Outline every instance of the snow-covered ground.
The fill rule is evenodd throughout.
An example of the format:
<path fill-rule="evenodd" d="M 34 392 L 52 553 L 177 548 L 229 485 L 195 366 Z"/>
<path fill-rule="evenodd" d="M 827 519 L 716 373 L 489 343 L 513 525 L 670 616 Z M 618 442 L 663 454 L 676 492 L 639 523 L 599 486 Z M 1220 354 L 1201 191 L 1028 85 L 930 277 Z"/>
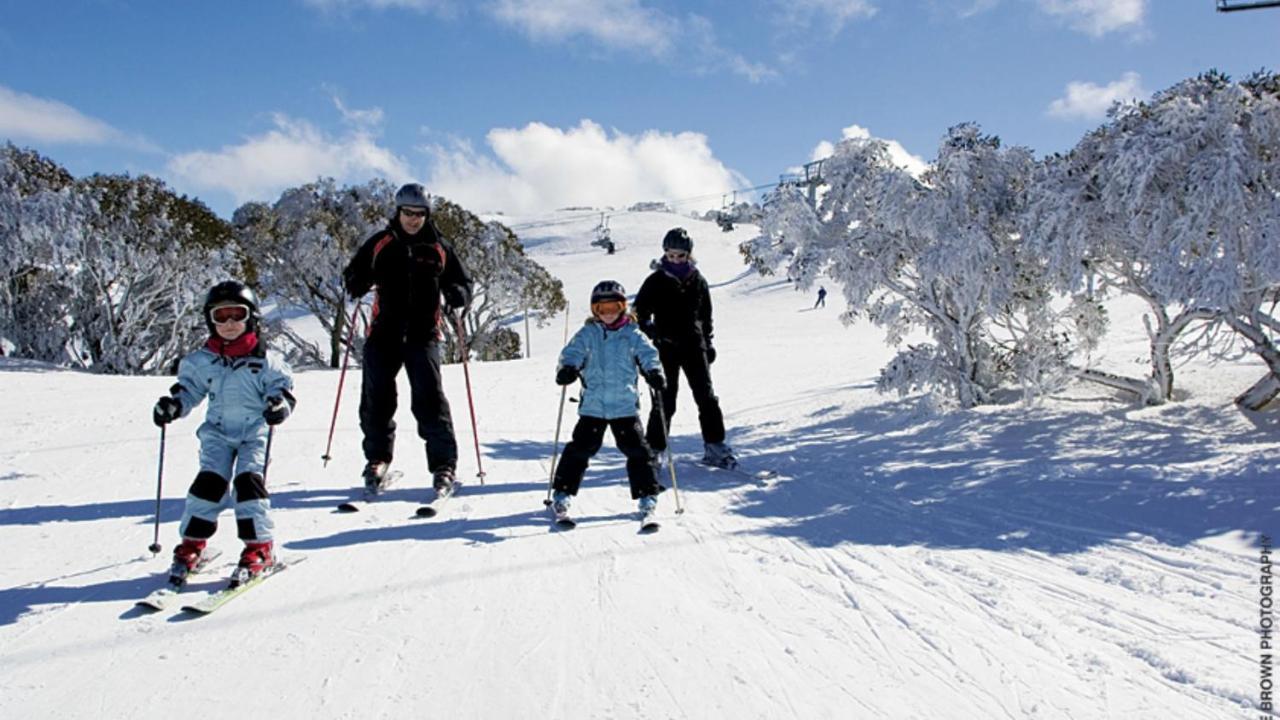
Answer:
<path fill-rule="evenodd" d="M 592 465 L 577 503 L 579 529 L 555 532 L 543 507 L 560 390 L 552 381 L 564 318 L 533 332 L 530 359 L 470 365 L 487 484 L 470 486 L 434 521 L 411 517 L 429 482 L 408 407 L 401 408 L 397 467 L 407 475 L 386 501 L 351 516 L 333 510 L 355 485 L 362 462 L 356 418 L 358 374 L 347 383 L 330 465 L 321 464 L 338 372 L 298 373 L 298 412 L 277 432 L 269 478 L 282 550 L 309 559 L 209 617 L 141 613 L 133 603 L 162 581 L 186 487 L 196 470 L 195 418 L 172 425 L 165 456 L 161 557 L 150 556 L 158 443 L 149 408 L 173 380 L 162 377 L 99 377 L 6 359 L 0 371 L 0 717 L 147 718 L 206 712 L 244 717 L 635 718 L 1228 718 L 1256 716 L 1259 699 L 1259 534 L 1279 531 L 1276 474 L 1280 429 L 1274 412 L 1247 419 L 1230 402 L 1263 372 L 1254 361 L 1179 368 L 1180 402 L 1144 409 L 1089 385 L 1029 408 L 1015 404 L 938 414 L 919 401 L 876 394 L 877 369 L 893 354 L 873 327 L 840 325 L 841 296 L 832 283 L 826 309 L 811 309 L 815 296 L 746 272 L 735 248 L 754 228 L 722 233 L 715 225 L 655 212 L 612 218 L 617 255 L 589 246 L 596 217 L 521 231 L 530 253 L 565 282 L 573 327 L 583 320 L 590 286 L 609 277 L 636 291 L 668 227 L 689 226 L 715 301 L 717 361 L 712 370 L 734 444 L 747 468 L 779 471 L 770 483 L 677 463 L 682 516 L 671 491 L 663 494 L 661 533 L 639 535 L 619 453 L 608 442 Z M 466 480 L 477 472 L 461 365 L 445 369 Z M 675 451 L 686 458 L 700 452 L 695 406 L 685 390 L 673 426 Z M 1142 335 L 1118 331 L 1107 348 L 1109 367 L 1141 373 Z M 229 568 L 239 548 L 229 513 L 214 540 Z M 193 583 L 199 591 L 219 586 L 217 574 Z"/>

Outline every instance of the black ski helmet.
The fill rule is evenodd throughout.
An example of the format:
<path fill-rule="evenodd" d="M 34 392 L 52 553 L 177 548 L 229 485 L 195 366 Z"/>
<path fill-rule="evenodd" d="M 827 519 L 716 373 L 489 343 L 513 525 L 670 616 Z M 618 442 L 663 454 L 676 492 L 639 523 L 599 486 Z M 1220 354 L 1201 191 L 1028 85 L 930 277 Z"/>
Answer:
<path fill-rule="evenodd" d="M 397 209 L 408 206 L 413 207 L 429 208 L 429 201 L 424 186 L 417 183 L 410 183 L 402 186 L 395 194 L 395 204 Z"/>
<path fill-rule="evenodd" d="M 232 280 L 221 282 L 215 285 L 208 291 L 202 312 L 206 325 L 211 333 L 215 332 L 215 327 L 209 312 L 215 306 L 221 304 L 242 304 L 248 306 L 250 310 L 250 315 L 247 322 L 246 331 L 256 331 L 260 318 L 259 304 L 255 293 L 243 283 Z"/>
<path fill-rule="evenodd" d="M 667 232 L 662 241 L 662 246 L 664 251 L 673 249 L 691 253 L 693 247 L 693 243 L 686 230 L 682 227 L 676 227 Z"/>
<path fill-rule="evenodd" d="M 616 301 L 626 302 L 626 293 L 624 288 L 619 282 L 611 280 L 605 280 L 597 284 L 593 289 L 591 295 L 591 303 L 594 304 L 599 302 Z"/>

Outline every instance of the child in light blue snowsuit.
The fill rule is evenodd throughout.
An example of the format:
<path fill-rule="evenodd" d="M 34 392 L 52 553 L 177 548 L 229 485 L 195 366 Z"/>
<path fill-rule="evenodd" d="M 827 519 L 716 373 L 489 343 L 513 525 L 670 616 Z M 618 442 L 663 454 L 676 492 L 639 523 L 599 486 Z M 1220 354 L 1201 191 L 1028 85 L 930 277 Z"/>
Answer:
<path fill-rule="evenodd" d="M 593 317 L 573 337 L 560 354 L 556 378 L 557 384 L 566 385 L 581 377 L 583 386 L 578 422 L 557 466 L 554 479 L 554 508 L 557 513 L 567 513 L 572 496 L 576 496 L 589 461 L 601 447 L 605 429 L 610 428 L 620 451 L 624 452 L 632 499 L 639 499 L 641 511 L 653 511 L 661 488 L 638 413 L 637 368 L 642 372 L 648 384 L 660 392 L 666 383 L 656 349 L 626 312 L 626 296 L 623 287 L 615 281 L 603 281 L 594 288 L 591 299 Z"/>
<path fill-rule="evenodd" d="M 152 414 L 156 424 L 162 426 L 190 413 L 207 396 L 209 400 L 205 420 L 196 432 L 200 442 L 200 470 L 190 487 L 180 525 L 182 541 L 175 549 L 171 581 L 180 586 L 189 572 L 197 565 L 208 541 L 216 530 L 218 516 L 229 500 L 233 502 L 238 534 L 245 544 L 236 573 L 241 582 L 274 563 L 273 524 L 269 515 L 270 503 L 265 483 L 268 427 L 285 421 L 295 404 L 290 367 L 277 354 L 267 354 L 256 333 L 260 318 L 256 294 L 239 282 L 229 281 L 213 286 L 207 297 L 203 312 L 211 335 L 205 345 L 180 360 L 177 383 L 157 403 Z"/>

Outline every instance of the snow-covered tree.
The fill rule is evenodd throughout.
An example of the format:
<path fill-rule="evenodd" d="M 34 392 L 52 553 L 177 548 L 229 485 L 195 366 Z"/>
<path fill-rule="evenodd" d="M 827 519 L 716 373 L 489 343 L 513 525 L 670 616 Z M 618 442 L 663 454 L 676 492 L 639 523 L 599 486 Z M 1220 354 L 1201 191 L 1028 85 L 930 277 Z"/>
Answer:
<path fill-rule="evenodd" d="M 823 166 L 827 188 L 815 210 L 796 188 L 782 187 L 767 200 L 761 235 L 745 251 L 759 269 L 786 264 L 788 277 L 807 289 L 821 272 L 841 284 L 849 307 L 842 318 L 848 323 L 861 313 L 886 329 L 889 342 L 900 346 L 911 333 L 923 330 L 934 342 L 908 345 L 880 374 L 881 390 L 937 389 L 958 400 L 965 408 L 989 401 L 997 384 L 1021 371 L 1045 376 L 1044 362 L 1013 365 L 1011 356 L 1050 358 L 1063 352 L 1042 341 L 1040 327 L 1030 321 L 1044 314 L 1048 296 L 1038 284 L 1037 264 L 1026 262 L 1016 224 L 1034 160 L 1025 148 L 1003 148 L 998 140 L 967 124 L 953 127 L 944 138 L 935 162 L 918 180 L 892 163 L 885 143 L 867 139 L 845 139 Z"/>
<path fill-rule="evenodd" d="M 0 158 L 0 234 L 7 248 L 0 266 L 4 281 L 0 294 L 0 333 L 15 346 L 15 354 L 110 373 L 142 373 L 163 371 L 200 341 L 205 330 L 199 314 L 204 292 L 214 278 L 225 274 L 222 246 L 229 236 L 229 229 L 201 204 L 173 194 L 161 182 L 151 177 L 96 176 L 76 181 L 50 161 L 7 147 Z"/>
<path fill-rule="evenodd" d="M 341 281 L 341 271 L 365 239 L 385 225 L 395 189 L 379 178 L 357 186 L 338 186 L 332 178 L 326 178 L 284 191 L 275 205 L 253 202 L 239 207 L 232 218 L 244 262 L 254 270 L 262 295 L 288 306 L 303 308 L 318 320 L 328 340 L 323 349 L 289 329 L 288 325 L 279 321 L 271 324 L 272 331 L 281 334 L 292 347 L 287 353 L 294 364 L 339 366 L 352 317 Z"/>
<path fill-rule="evenodd" d="M 1191 326 L 1222 322 L 1233 328 L 1268 365 L 1268 375 L 1237 400 L 1246 407 L 1259 407 L 1280 391 L 1280 356 L 1275 343 L 1280 324 L 1273 315 L 1280 278 L 1280 119 L 1276 74 L 1259 74 L 1240 84 L 1212 71 L 1177 84 L 1145 102 L 1115 106 L 1107 123 L 1084 138 L 1067 156 L 1050 160 L 1036 186 L 1025 230 L 1066 291 L 1078 292 L 1092 280 L 1098 298 L 1111 291 L 1135 295 L 1146 302 L 1151 362 L 1151 378 L 1138 380 L 1092 373 L 1091 377 L 1140 393 L 1151 403 L 1170 399 L 1174 386 L 1172 355 L 1176 344 Z"/>

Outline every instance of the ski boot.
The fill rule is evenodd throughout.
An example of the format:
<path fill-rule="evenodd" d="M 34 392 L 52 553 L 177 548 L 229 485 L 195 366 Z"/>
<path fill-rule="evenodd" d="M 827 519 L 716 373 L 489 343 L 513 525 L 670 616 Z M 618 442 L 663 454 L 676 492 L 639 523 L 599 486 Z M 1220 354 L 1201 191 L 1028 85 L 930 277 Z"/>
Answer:
<path fill-rule="evenodd" d="M 572 496 L 561 490 L 555 490 L 553 497 L 552 509 L 557 517 L 566 516 L 569 512 L 572 502 Z"/>
<path fill-rule="evenodd" d="M 258 542 L 246 541 L 236 569 L 232 572 L 231 587 L 235 587 L 250 581 L 275 564 L 275 556 L 273 550 L 273 542 L 269 540 L 264 542 Z"/>
<path fill-rule="evenodd" d="M 170 572 L 169 583 L 175 587 L 179 588 L 185 585 L 188 577 L 194 570 L 199 563 L 206 546 L 207 540 L 187 538 L 184 537 L 179 545 L 174 548 L 173 561 Z"/>
<path fill-rule="evenodd" d="M 389 462 L 371 460 L 366 465 L 362 475 L 365 486 L 366 492 L 371 495 L 377 495 L 383 490 L 383 482 L 387 474 L 389 467 Z"/>
<path fill-rule="evenodd" d="M 449 467 L 444 467 L 437 470 L 433 473 L 433 487 L 438 497 L 445 497 L 453 494 L 455 487 L 455 476 L 454 469 Z"/>
<path fill-rule="evenodd" d="M 717 443 L 705 443 L 705 451 L 702 462 L 707 465 L 728 469 L 736 469 L 738 463 L 731 448 L 723 442 Z"/>

